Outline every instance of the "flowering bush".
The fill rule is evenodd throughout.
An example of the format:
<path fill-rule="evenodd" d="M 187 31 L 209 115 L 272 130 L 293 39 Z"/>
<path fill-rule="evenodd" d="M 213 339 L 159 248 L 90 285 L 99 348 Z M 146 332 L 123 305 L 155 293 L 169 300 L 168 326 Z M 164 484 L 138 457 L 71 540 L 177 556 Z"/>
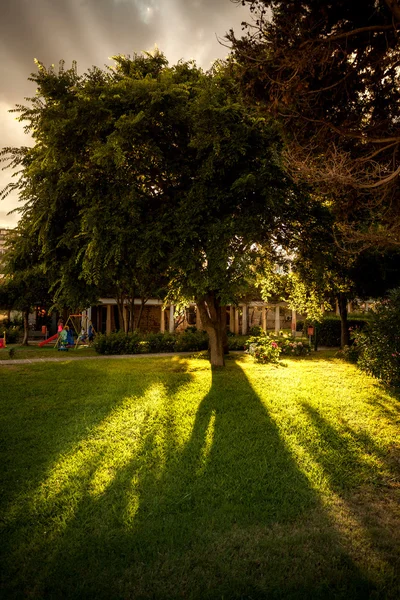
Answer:
<path fill-rule="evenodd" d="M 294 341 L 291 339 L 283 337 L 277 337 L 266 334 L 262 334 L 262 335 L 250 337 L 247 342 L 246 347 L 249 354 L 253 356 L 256 362 L 265 363 L 278 363 L 280 354 L 294 356 L 307 355 L 310 350 L 308 345 L 300 341 Z"/>
<path fill-rule="evenodd" d="M 281 348 L 282 354 L 294 356 L 298 356 L 307 355 L 310 353 L 310 349 L 309 345 L 302 342 L 303 341 L 297 341 L 299 342 L 288 340 L 290 339 L 286 339 L 279 343 Z"/>
<path fill-rule="evenodd" d="M 278 342 L 272 339 L 268 335 L 264 334 L 259 336 L 253 336 L 249 338 L 246 344 L 246 348 L 249 354 L 254 357 L 255 361 L 261 363 L 277 363 L 279 360 L 279 356 L 281 352 Z"/>
<path fill-rule="evenodd" d="M 367 326 L 361 331 L 354 331 L 352 335 L 354 342 L 353 346 L 358 355 L 357 363 L 360 368 L 386 383 L 390 385 L 400 386 L 400 287 L 390 293 L 388 299 L 380 303 Z"/>

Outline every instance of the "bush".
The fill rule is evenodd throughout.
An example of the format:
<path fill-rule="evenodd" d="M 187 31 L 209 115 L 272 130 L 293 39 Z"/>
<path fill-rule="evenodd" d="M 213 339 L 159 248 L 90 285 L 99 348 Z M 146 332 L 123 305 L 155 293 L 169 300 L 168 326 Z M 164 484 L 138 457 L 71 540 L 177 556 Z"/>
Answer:
<path fill-rule="evenodd" d="M 350 346 L 344 346 L 344 348 L 338 352 L 338 356 L 343 358 L 348 361 L 353 363 L 357 363 L 359 356 L 359 345 L 358 345 L 354 343 Z"/>
<path fill-rule="evenodd" d="M 254 326 L 249 329 L 249 335 L 254 336 L 259 336 L 263 334 L 263 330 L 261 326 Z"/>
<path fill-rule="evenodd" d="M 100 354 L 116 355 L 121 354 L 135 354 L 143 352 L 143 346 L 140 345 L 141 339 L 140 335 L 136 332 L 126 334 L 123 332 L 114 332 L 108 335 L 100 334 L 96 335 L 93 345 L 96 351 Z"/>
<path fill-rule="evenodd" d="M 281 349 L 281 353 L 285 355 L 296 356 L 304 356 L 310 354 L 310 349 L 309 344 L 302 341 L 298 341 L 287 339 L 276 341 Z"/>
<path fill-rule="evenodd" d="M 370 318 L 367 326 L 362 330 L 354 331 L 352 336 L 359 355 L 357 363 L 360 368 L 387 384 L 399 387 L 400 383 L 400 287 L 390 293 L 388 299 L 380 303 Z"/>
<path fill-rule="evenodd" d="M 310 349 L 308 343 L 303 341 L 297 341 L 284 336 L 269 335 L 265 333 L 259 336 L 253 336 L 248 339 L 246 344 L 249 354 L 255 358 L 256 362 L 265 363 L 271 362 L 278 363 L 280 354 L 294 356 L 304 356 L 310 354 Z"/>
<path fill-rule="evenodd" d="M 168 333 L 151 333 L 142 335 L 142 339 L 145 344 L 142 348 L 147 348 L 143 351 L 152 353 L 173 352 L 175 349 L 176 335 Z"/>
<path fill-rule="evenodd" d="M 277 341 L 273 339 L 267 334 L 263 334 L 259 336 L 252 336 L 248 338 L 246 345 L 249 354 L 254 358 L 256 362 L 264 364 L 267 363 L 278 363 L 281 350 Z"/>
<path fill-rule="evenodd" d="M 10 326 L 6 327 L 4 326 L 0 326 L 0 337 L 3 338 L 5 332 L 6 338 L 6 343 L 12 344 L 17 343 L 19 339 L 21 334 L 21 330 L 19 326 Z"/>
<path fill-rule="evenodd" d="M 336 347 L 340 346 L 341 340 L 341 321 L 339 317 L 335 316 L 330 316 L 328 317 L 324 317 L 322 321 L 316 324 L 317 341 L 319 346 Z M 367 318 L 352 318 L 348 319 L 348 323 L 350 331 L 351 332 L 355 330 L 362 330 L 369 321 L 369 317 Z M 306 322 L 306 326 L 311 325 L 315 326 L 315 324 L 310 322 Z"/>
<path fill-rule="evenodd" d="M 247 342 L 249 338 L 249 336 L 243 335 L 233 335 L 235 336 L 228 337 L 228 349 L 234 351 L 236 351 L 245 350 Z"/>
<path fill-rule="evenodd" d="M 199 351 L 208 349 L 208 336 L 205 331 L 191 330 L 186 329 L 183 333 L 176 334 L 175 341 L 175 351 Z"/>
<path fill-rule="evenodd" d="M 200 351 L 208 348 L 208 337 L 205 332 L 199 331 L 188 330 L 181 333 L 170 334 L 168 333 L 154 333 L 142 334 L 136 331 L 132 333 L 116 332 L 107 335 L 99 334 L 95 337 L 94 346 L 95 350 L 100 354 L 127 354 L 158 353 L 180 351 Z"/>

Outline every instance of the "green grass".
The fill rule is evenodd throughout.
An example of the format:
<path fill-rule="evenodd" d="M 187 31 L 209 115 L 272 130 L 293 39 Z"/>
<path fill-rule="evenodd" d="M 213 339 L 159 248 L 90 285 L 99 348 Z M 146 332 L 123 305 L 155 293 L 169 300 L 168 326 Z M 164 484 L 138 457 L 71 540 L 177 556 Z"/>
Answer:
<path fill-rule="evenodd" d="M 282 366 L 256 365 L 247 357 L 228 358 L 226 370 L 211 371 L 205 359 L 184 357 L 107 360 L 52 363 L 1 366 L 1 508 L 2 598 L 190 599 L 321 598 L 399 598 L 400 561 L 398 429 L 400 398 L 329 352 L 321 352 L 309 358 L 288 360 Z"/>
<path fill-rule="evenodd" d="M 0 348 L 0 361 L 19 359 L 32 359 L 41 358 L 45 359 L 50 358 L 58 358 L 62 357 L 66 354 L 69 356 L 95 356 L 97 355 L 93 347 L 91 347 L 80 345 L 76 348 L 69 348 L 68 353 L 59 351 L 54 347 L 54 343 L 49 343 L 48 345 L 41 347 L 36 343 L 25 346 L 18 344 L 7 344 L 7 348 Z M 10 350 L 14 351 L 10 355 Z"/>

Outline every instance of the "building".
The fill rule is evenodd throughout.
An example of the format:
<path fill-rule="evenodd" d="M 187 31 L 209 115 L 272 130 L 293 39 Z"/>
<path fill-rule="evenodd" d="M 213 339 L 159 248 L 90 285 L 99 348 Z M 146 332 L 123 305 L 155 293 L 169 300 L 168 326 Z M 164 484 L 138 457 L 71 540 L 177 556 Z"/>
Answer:
<path fill-rule="evenodd" d="M 252 327 L 261 327 L 264 331 L 296 330 L 296 313 L 287 307 L 284 302 L 269 304 L 262 301 L 241 302 L 237 305 L 227 306 L 227 326 L 231 333 L 247 335 Z M 190 326 L 194 326 L 198 329 L 203 329 L 200 316 L 194 303 L 188 306 L 184 311 L 178 312 L 173 304 L 164 307 L 162 301 L 157 299 L 149 299 L 143 307 L 139 329 L 144 332 L 168 332 L 181 331 Z M 109 298 L 101 298 L 99 305 L 90 307 L 85 313 L 88 321 L 92 321 L 96 331 L 103 333 L 108 333 L 120 329 L 119 314 L 116 300 Z M 135 317 L 137 319 L 141 306 L 141 300 L 136 298 L 134 303 Z"/>

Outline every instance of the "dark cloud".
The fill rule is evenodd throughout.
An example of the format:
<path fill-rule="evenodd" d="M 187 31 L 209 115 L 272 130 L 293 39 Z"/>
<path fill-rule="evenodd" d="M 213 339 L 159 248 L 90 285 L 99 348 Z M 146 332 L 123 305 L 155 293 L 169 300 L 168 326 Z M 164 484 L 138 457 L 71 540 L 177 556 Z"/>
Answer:
<path fill-rule="evenodd" d="M 24 103 L 24 97 L 34 95 L 34 85 L 28 81 L 29 74 L 35 70 L 34 57 L 48 65 L 64 59 L 67 69 L 76 59 L 80 73 L 94 65 L 111 64 L 110 57 L 116 54 L 132 54 L 153 48 L 156 43 L 172 64 L 181 59 L 195 59 L 199 65 L 208 68 L 216 58 L 225 57 L 229 51 L 218 42 L 231 27 L 240 32 L 240 23 L 249 16 L 249 10 L 228 0 L 0 0 L 0 146 L 27 144 L 23 140 L 22 127 L 14 122 L 7 111 L 17 103 Z M 16 198 L 12 197 L 1 206 L 8 210 L 15 206 Z M 0 188 L 4 185 L 10 175 L 0 172 Z M 0 211 L 0 226 L 6 222 L 4 214 Z"/>

